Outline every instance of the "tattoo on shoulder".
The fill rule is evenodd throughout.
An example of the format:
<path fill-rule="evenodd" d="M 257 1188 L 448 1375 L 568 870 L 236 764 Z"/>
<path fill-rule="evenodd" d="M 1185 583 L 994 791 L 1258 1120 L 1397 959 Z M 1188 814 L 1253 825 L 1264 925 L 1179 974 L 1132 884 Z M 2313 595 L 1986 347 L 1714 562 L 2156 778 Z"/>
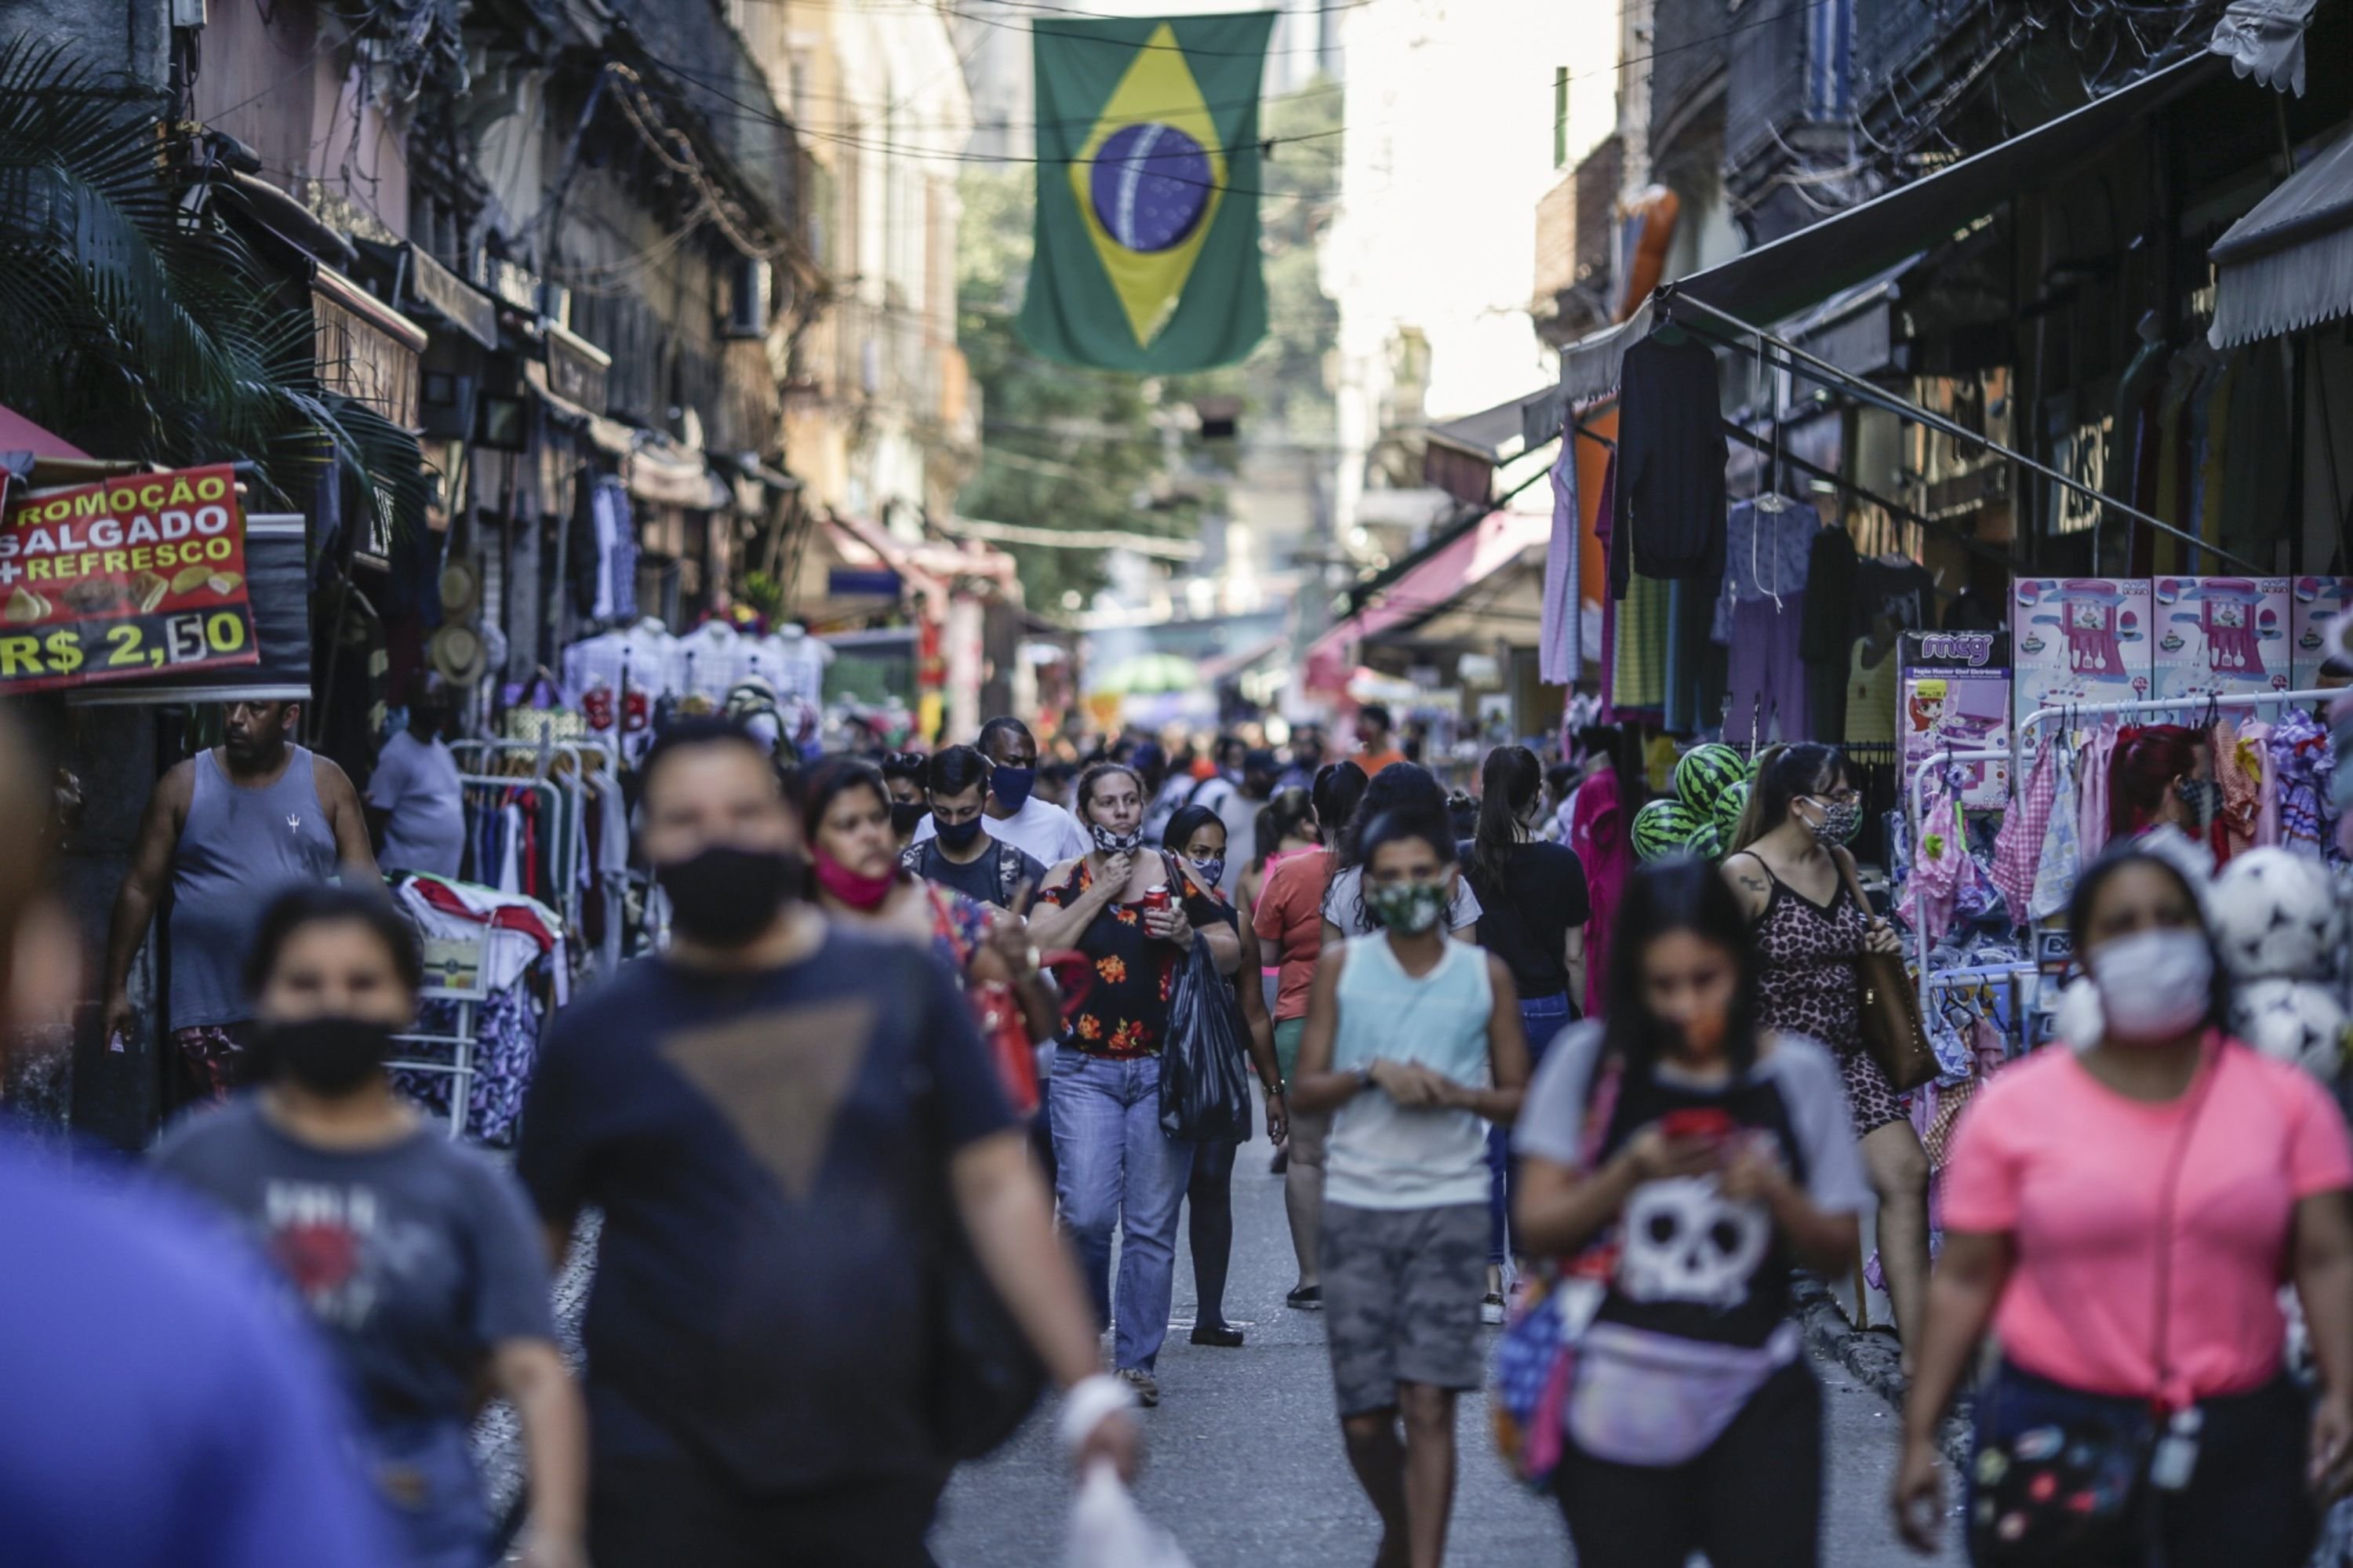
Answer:
<path fill-rule="evenodd" d="M 1762 894 L 1769 892 L 1769 885 L 1766 879 L 1741 873 L 1737 879 L 1742 885 L 1751 891 Z"/>

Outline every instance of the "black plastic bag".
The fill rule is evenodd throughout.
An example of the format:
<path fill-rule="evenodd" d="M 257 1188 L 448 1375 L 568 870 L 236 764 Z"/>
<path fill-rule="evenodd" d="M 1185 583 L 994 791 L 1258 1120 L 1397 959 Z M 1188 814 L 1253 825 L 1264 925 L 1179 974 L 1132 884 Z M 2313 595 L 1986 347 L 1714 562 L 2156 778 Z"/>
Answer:
<path fill-rule="evenodd" d="M 1206 941 L 1197 938 L 1174 976 L 1168 1007 L 1168 1031 L 1162 1053 L 1159 1089 L 1161 1127 L 1173 1138 L 1182 1141 L 1245 1142 L 1250 1135 L 1252 1109 L 1243 1042 L 1244 1022 L 1230 988 L 1217 971 Z"/>

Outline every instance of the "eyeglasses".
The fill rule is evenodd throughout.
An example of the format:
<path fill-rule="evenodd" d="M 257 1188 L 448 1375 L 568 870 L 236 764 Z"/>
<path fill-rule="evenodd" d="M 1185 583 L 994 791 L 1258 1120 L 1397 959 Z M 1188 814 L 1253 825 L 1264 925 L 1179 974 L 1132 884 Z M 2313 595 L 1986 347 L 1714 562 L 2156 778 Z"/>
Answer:
<path fill-rule="evenodd" d="M 1830 804 L 1841 805 L 1856 803 L 1861 800 L 1859 792 L 1851 787 L 1844 787 L 1833 792 L 1823 794 L 1816 794 L 1809 798 Z"/>
<path fill-rule="evenodd" d="M 885 768 L 900 768 L 921 769 L 928 767 L 930 758 L 924 754 L 895 751 L 884 753 L 881 765 Z"/>

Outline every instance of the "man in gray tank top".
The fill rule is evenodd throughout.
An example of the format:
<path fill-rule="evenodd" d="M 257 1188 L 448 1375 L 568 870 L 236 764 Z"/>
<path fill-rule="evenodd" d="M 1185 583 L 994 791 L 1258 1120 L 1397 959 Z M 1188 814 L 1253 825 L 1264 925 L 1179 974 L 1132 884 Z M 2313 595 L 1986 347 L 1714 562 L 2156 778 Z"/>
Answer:
<path fill-rule="evenodd" d="M 167 883 L 174 900 L 168 924 L 170 971 L 167 1022 L 190 1097 L 223 1097 L 237 1080 L 237 1058 L 248 1043 L 253 1009 L 241 978 L 256 922 L 279 890 L 302 881 L 375 882 L 380 876 L 357 792 L 339 766 L 292 742 L 301 707 L 293 703 L 234 702 L 225 705 L 224 742 L 171 768 L 152 792 L 133 853 L 111 920 L 105 971 L 105 1032 L 110 1043 L 131 1040 L 133 1019 L 127 991 L 130 969 Z"/>

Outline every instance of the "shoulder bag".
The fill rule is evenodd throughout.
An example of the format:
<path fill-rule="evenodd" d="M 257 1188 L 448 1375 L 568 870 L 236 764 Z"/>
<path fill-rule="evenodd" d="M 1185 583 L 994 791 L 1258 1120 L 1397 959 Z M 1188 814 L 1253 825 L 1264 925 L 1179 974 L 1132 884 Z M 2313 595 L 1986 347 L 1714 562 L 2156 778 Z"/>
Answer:
<path fill-rule="evenodd" d="M 1935 1080 L 1942 1070 L 1928 1040 L 1912 980 L 1901 954 L 1873 952 L 1866 948 L 1857 952 L 1856 964 L 1860 988 L 1859 1020 L 1864 1048 L 1881 1069 L 1894 1090 L 1902 1094 Z M 1861 911 L 1873 925 L 1880 924 L 1862 891 L 1852 859 L 1842 847 L 1831 851 Z"/>

